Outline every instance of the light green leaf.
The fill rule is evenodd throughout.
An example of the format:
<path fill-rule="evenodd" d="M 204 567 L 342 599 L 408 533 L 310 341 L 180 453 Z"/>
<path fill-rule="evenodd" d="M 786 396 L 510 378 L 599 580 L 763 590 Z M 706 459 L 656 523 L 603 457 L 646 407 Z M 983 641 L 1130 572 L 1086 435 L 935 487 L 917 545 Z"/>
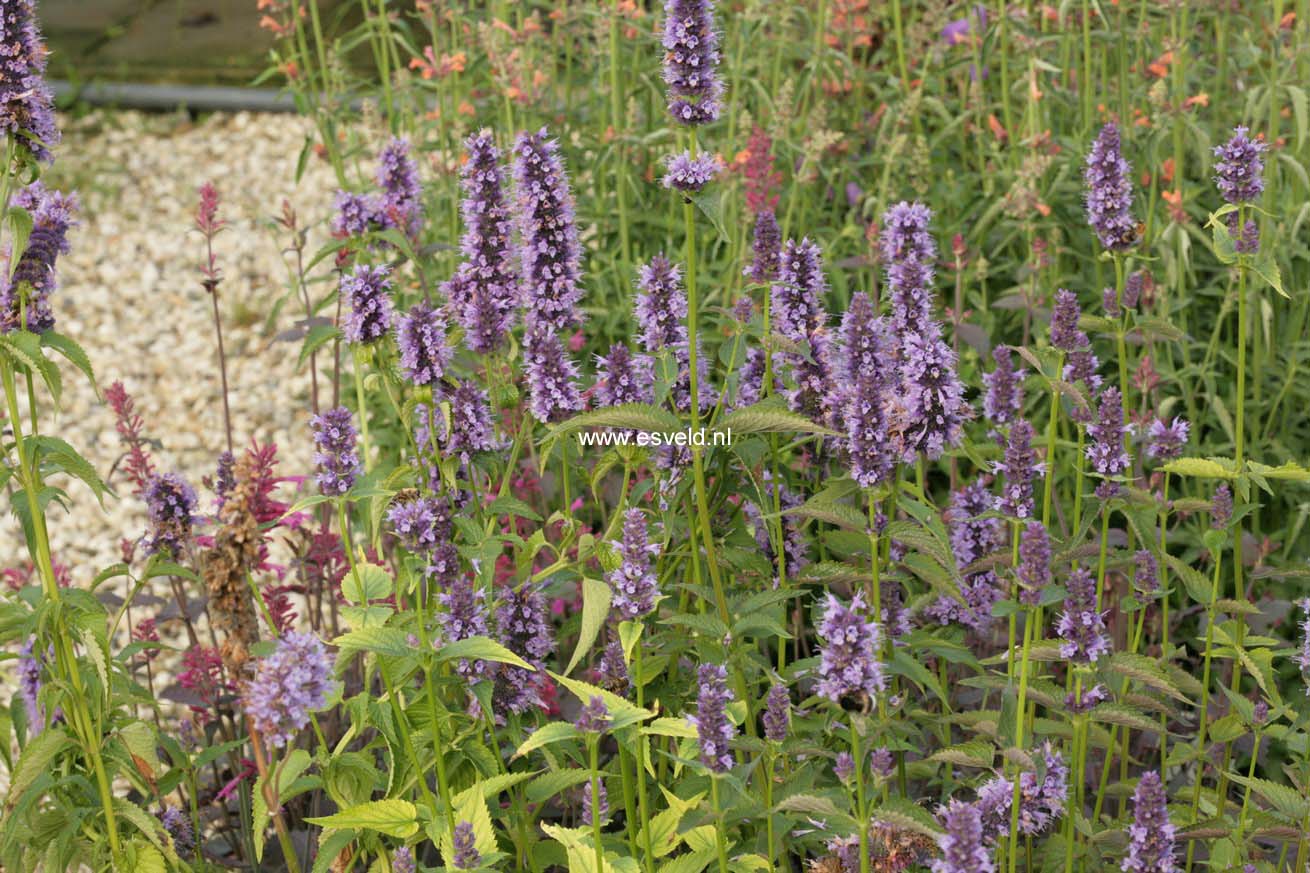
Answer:
<path fill-rule="evenodd" d="M 390 798 L 360 804 L 329 816 L 306 818 L 308 823 L 327 828 L 352 828 L 362 830 L 371 830 L 401 839 L 408 837 L 418 831 L 417 810 L 413 803 L 402 799 Z"/>
<path fill-rule="evenodd" d="M 591 649 L 609 614 L 612 596 L 611 588 L 606 582 L 590 578 L 583 578 L 583 605 L 579 635 L 573 654 L 564 672 L 571 673 L 574 668 Z"/>

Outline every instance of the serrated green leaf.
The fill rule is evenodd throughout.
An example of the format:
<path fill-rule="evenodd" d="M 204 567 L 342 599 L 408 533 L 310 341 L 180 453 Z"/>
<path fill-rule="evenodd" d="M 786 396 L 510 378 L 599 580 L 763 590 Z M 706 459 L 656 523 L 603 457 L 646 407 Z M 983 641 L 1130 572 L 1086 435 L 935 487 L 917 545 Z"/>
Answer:
<path fill-rule="evenodd" d="M 606 582 L 590 578 L 583 578 L 583 605 L 579 635 L 573 654 L 564 672 L 571 673 L 574 668 L 591 649 L 600 630 L 608 618 L 612 596 L 611 588 Z"/>
<path fill-rule="evenodd" d="M 306 822 L 322 827 L 371 830 L 401 839 L 408 837 L 418 831 L 417 810 L 413 803 L 402 799 L 391 798 L 363 803 L 329 816 L 305 818 Z"/>

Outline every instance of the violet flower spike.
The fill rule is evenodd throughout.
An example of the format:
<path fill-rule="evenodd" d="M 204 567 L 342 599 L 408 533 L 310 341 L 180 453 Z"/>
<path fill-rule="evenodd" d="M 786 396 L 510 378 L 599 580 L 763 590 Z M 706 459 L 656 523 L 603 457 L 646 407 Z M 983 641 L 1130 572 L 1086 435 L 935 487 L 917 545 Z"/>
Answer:
<path fill-rule="evenodd" d="M 1175 417 L 1167 425 L 1163 419 L 1154 419 L 1149 427 L 1147 437 L 1147 454 L 1154 459 L 1166 461 L 1179 457 L 1188 439 L 1190 428 L 1189 421 L 1180 417 Z"/>
<path fill-rule="evenodd" d="M 433 385 L 441 380 L 454 353 L 446 341 L 446 321 L 440 312 L 423 302 L 419 302 L 400 320 L 396 330 L 397 345 L 400 353 L 400 367 L 406 378 L 414 385 Z"/>
<path fill-rule="evenodd" d="M 562 329 L 576 324 L 580 317 L 577 308 L 584 292 L 580 282 L 582 250 L 578 237 L 573 199 L 557 142 L 543 128 L 535 134 L 521 133 L 514 149 L 514 177 L 518 194 L 521 243 L 522 275 L 530 321 Z"/>
<path fill-rule="evenodd" d="M 1019 552 L 1020 560 L 1016 572 L 1021 587 L 1019 598 L 1023 604 L 1034 607 L 1040 605 L 1043 593 L 1052 581 L 1051 566 L 1051 550 L 1049 536 L 1045 526 L 1040 521 L 1029 521 L 1020 535 Z"/>
<path fill-rule="evenodd" d="M 57 287 L 55 267 L 58 257 L 71 249 L 67 237 L 69 230 L 77 224 L 75 217 L 80 205 L 77 196 L 46 188 L 40 181 L 35 181 L 15 193 L 10 202 L 11 207 L 25 209 L 33 221 L 25 247 L 11 271 L 13 251 L 0 253 L 0 335 L 23 329 L 36 333 L 45 333 L 54 329 L 56 320 L 50 299 Z M 5 87 L 0 83 L 0 99 Z"/>
<path fill-rule="evenodd" d="M 464 260 L 456 277 L 447 284 L 446 292 L 457 320 L 465 328 L 465 340 L 470 349 L 478 354 L 493 351 L 502 344 L 522 297 L 513 238 L 514 225 L 506 191 L 500 153 L 489 130 L 484 129 L 466 139 L 467 160 L 461 172 L 461 213 L 465 227 L 461 250 Z"/>
<path fill-rule="evenodd" d="M 417 164 L 410 155 L 410 144 L 405 138 L 393 137 L 379 152 L 375 182 L 382 191 L 381 206 L 393 225 L 401 229 L 411 241 L 417 240 L 423 224 L 422 191 Z"/>
<path fill-rule="evenodd" d="M 1120 867 L 1124 873 L 1175 873 L 1179 869 L 1175 859 L 1175 827 L 1170 821 L 1167 806 L 1167 796 L 1159 774 L 1154 771 L 1146 771 L 1140 778 L 1133 796 L 1134 821 L 1129 828 L 1129 850 Z"/>
<path fill-rule="evenodd" d="M 343 323 L 343 333 L 347 342 L 354 344 L 371 344 L 383 338 L 391 326 L 393 311 L 391 293 L 390 267 L 359 264 L 341 279 L 339 292 L 351 307 Z"/>
<path fill-rule="evenodd" d="M 727 671 L 722 665 L 702 664 L 699 668 L 697 678 L 698 691 L 697 714 L 689 719 L 697 731 L 700 753 L 700 761 L 714 774 L 726 773 L 736 764 L 730 745 L 736 731 L 727 715 L 727 706 L 734 697 L 727 684 Z"/>
<path fill-rule="evenodd" d="M 582 410 L 584 406 L 578 383 L 578 375 L 575 363 L 569 358 L 559 337 L 551 329 L 548 323 L 534 322 L 529 324 L 524 337 L 524 366 L 529 392 L 529 410 L 538 421 L 548 423 L 562 420 Z"/>
<path fill-rule="evenodd" d="M 1101 394 L 1098 417 L 1095 423 L 1088 425 L 1087 430 L 1093 441 L 1084 449 L 1092 470 L 1104 476 L 1114 476 L 1128 471 L 1131 461 L 1124 447 L 1125 429 L 1123 421 L 1123 409 L 1119 389 L 1108 386 Z"/>
<path fill-rule="evenodd" d="M 756 284 L 766 284 L 776 279 L 779 269 L 782 243 L 781 231 L 774 213 L 771 209 L 764 209 L 756 216 L 752 239 L 752 261 L 743 274 Z"/>
<path fill-rule="evenodd" d="M 1014 422 L 1022 414 L 1023 400 L 1023 382 L 1027 371 L 1014 368 L 1011 347 L 999 345 L 993 349 L 993 359 L 996 365 L 994 369 L 982 377 L 987 390 L 984 399 L 984 414 L 994 425 L 1001 426 Z"/>
<path fill-rule="evenodd" d="M 879 241 L 886 270 L 891 303 L 893 325 L 897 333 L 918 329 L 932 317 L 932 293 L 937 252 L 936 244 L 928 228 L 933 213 L 923 204 L 902 201 L 891 207 L 883 216 Z"/>
<path fill-rule="evenodd" d="M 258 660 L 253 677 L 245 686 L 242 695 L 243 708 L 270 746 L 279 748 L 284 746 L 309 724 L 310 713 L 323 708 L 333 690 L 332 662 L 323 643 L 312 634 L 289 631 L 279 638 L 273 654 Z"/>
<path fill-rule="evenodd" d="M 1066 583 L 1067 595 L 1057 628 L 1057 632 L 1063 641 L 1060 648 L 1061 656 L 1077 664 L 1092 664 L 1102 656 L 1109 653 L 1110 645 L 1106 632 L 1103 613 L 1096 609 L 1096 581 L 1084 567 L 1074 567 Z"/>
<path fill-rule="evenodd" d="M 319 470 L 317 481 L 321 493 L 328 496 L 342 496 L 351 489 L 362 469 L 356 445 L 356 432 L 350 411 L 344 407 L 337 407 L 312 418 L 310 422 L 316 450 L 312 459 Z"/>
<path fill-rule="evenodd" d="M 1032 446 L 1034 434 L 1032 426 L 1024 419 L 1019 419 L 1011 428 L 1005 448 L 1003 461 L 997 466 L 997 473 L 1003 477 L 1004 483 L 1001 494 L 996 503 L 996 510 L 1016 518 L 1025 519 L 1033 515 L 1035 505 L 1033 482 L 1034 477 L 1044 466 L 1036 461 L 1037 455 Z"/>
<path fill-rule="evenodd" d="M 821 641 L 819 675 L 820 679 L 815 692 L 837 704 L 846 696 L 863 694 L 873 698 L 885 688 L 886 681 L 879 653 L 881 642 L 881 630 L 878 623 L 864 618 L 865 605 L 862 592 L 858 592 L 849 607 L 843 606 L 834 595 L 828 593 L 826 609 L 818 627 L 818 634 Z"/>
<path fill-rule="evenodd" d="M 471 870 L 480 866 L 482 862 L 481 854 L 476 847 L 476 839 L 473 824 L 467 820 L 462 820 L 455 825 L 452 834 L 452 853 L 451 866 L 458 870 Z"/>
<path fill-rule="evenodd" d="M 716 74 L 720 56 L 711 0 L 666 0 L 664 33 L 662 43 L 665 52 L 663 77 L 668 89 L 667 98 L 668 111 L 677 123 L 692 126 L 704 125 L 719 118 L 723 85 Z"/>
<path fill-rule="evenodd" d="M 646 355 L 633 353 L 628 345 L 617 343 L 612 345 L 608 355 L 596 355 L 597 377 L 594 395 L 596 407 L 607 407 L 633 403 L 651 403 L 653 398 L 654 373 L 652 360 Z"/>
<path fill-rule="evenodd" d="M 805 238 L 800 241 L 788 240 L 784 246 L 779 262 L 778 278 L 771 291 L 772 299 L 771 317 L 774 329 L 781 335 L 795 342 L 803 342 L 813 331 L 826 326 L 827 314 L 823 304 L 829 287 L 823 271 L 822 254 L 819 246 Z"/>
<path fill-rule="evenodd" d="M 1235 205 L 1256 202 L 1264 191 L 1264 165 L 1262 156 L 1268 147 L 1265 142 L 1248 138 L 1249 129 L 1239 125 L 1234 131 L 1233 137 L 1225 144 L 1214 148 L 1215 164 L 1215 183 L 1224 201 Z"/>
<path fill-rule="evenodd" d="M 900 392 L 893 417 L 893 427 L 903 462 L 912 463 L 921 454 L 932 460 L 939 458 L 949 449 L 959 445 L 963 438 L 963 423 L 973 414 L 964 398 L 964 387 L 957 374 L 955 351 L 942 339 L 939 324 L 929 321 L 923 327 L 922 332 L 912 331 L 901 334 L 902 356 L 900 375 Z"/>
<path fill-rule="evenodd" d="M 621 539 L 616 545 L 621 559 L 620 565 L 606 576 L 613 593 L 612 606 L 624 620 L 638 620 L 651 612 L 659 595 L 658 580 L 652 560 L 661 553 L 662 549 L 659 543 L 650 542 L 645 514 L 638 508 L 632 507 L 625 511 Z"/>
<path fill-rule="evenodd" d="M 995 863 L 983 840 L 983 830 L 980 810 L 972 804 L 953 799 L 940 815 L 944 825 L 944 833 L 937 839 L 943 856 L 932 862 L 931 873 L 995 873 Z"/>
<path fill-rule="evenodd" d="M 197 499 L 195 490 L 177 472 L 154 475 L 147 483 L 142 496 L 146 503 L 150 529 L 143 542 L 145 552 L 150 555 L 159 554 L 179 556 L 191 538 Z"/>
<path fill-rule="evenodd" d="M 1127 251 L 1138 242 L 1137 222 L 1132 213 L 1133 194 L 1130 164 L 1122 157 L 1120 133 L 1116 124 L 1108 123 L 1102 128 L 1086 158 L 1084 172 L 1086 187 L 1085 199 L 1087 219 L 1105 249 L 1116 252 Z"/>
<path fill-rule="evenodd" d="M 775 742 L 782 742 L 787 738 L 790 722 L 791 701 L 787 686 L 779 681 L 772 684 L 766 696 L 765 706 L 762 718 L 765 739 Z"/>
<path fill-rule="evenodd" d="M 1302 599 L 1298 604 L 1302 610 L 1303 614 L 1301 625 L 1302 639 L 1301 649 L 1295 659 L 1300 669 L 1303 680 L 1306 685 L 1306 695 L 1310 697 L 1310 598 Z"/>
<path fill-rule="evenodd" d="M 46 48 L 43 43 L 33 0 L 6 0 L 0 7 L 0 127 L 0 137 L 8 137 L 21 148 L 26 149 L 39 163 L 50 164 L 54 158 L 51 149 L 59 143 L 60 135 L 55 118 L 53 93 L 46 81 Z"/>
<path fill-rule="evenodd" d="M 708 153 L 693 155 L 689 150 L 666 157 L 666 170 L 662 180 L 663 187 L 689 194 L 698 193 L 717 177 L 724 167 L 715 155 Z"/>
<path fill-rule="evenodd" d="M 896 462 L 888 437 L 886 370 L 892 366 L 893 347 L 883 319 L 876 317 L 871 300 L 862 292 L 853 297 L 841 326 L 844 358 L 844 383 L 848 389 L 845 401 L 844 418 L 852 478 L 862 487 L 873 487 L 891 476 Z"/>
<path fill-rule="evenodd" d="M 641 344 L 649 355 L 667 346 L 673 346 L 687 341 L 686 319 L 688 310 L 688 301 L 682 284 L 680 267 L 670 261 L 662 254 L 657 254 L 638 270 L 637 286 L 638 290 L 634 308 L 637 321 L 641 329 Z"/>

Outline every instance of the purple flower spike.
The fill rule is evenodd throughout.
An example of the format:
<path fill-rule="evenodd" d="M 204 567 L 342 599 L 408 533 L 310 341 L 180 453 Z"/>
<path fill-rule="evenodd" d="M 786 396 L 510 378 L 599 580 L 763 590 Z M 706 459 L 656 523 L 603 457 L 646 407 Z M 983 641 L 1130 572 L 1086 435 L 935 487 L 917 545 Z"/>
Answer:
<path fill-rule="evenodd" d="M 158 816 L 161 824 L 172 840 L 174 848 L 178 855 L 184 857 L 195 851 L 195 840 L 191 820 L 183 810 L 178 807 L 169 805 L 163 808 Z"/>
<path fill-rule="evenodd" d="M 592 793 L 590 786 L 590 780 L 583 784 L 582 799 L 582 821 L 585 826 L 593 826 L 594 820 Z M 596 818 L 603 824 L 609 819 L 609 807 L 606 787 L 603 779 L 597 778 L 597 795 L 599 814 Z"/>
<path fill-rule="evenodd" d="M 892 344 L 883 320 L 875 316 L 872 303 L 866 294 L 858 293 L 852 299 L 841 328 L 844 350 L 844 383 L 848 390 L 844 412 L 852 478 L 863 487 L 872 487 L 890 477 L 895 462 L 888 438 L 886 415 L 887 372 L 892 366 Z"/>
<path fill-rule="evenodd" d="M 391 858 L 391 865 L 392 873 L 416 873 L 417 869 L 412 849 L 406 846 L 401 846 L 396 849 Z"/>
<path fill-rule="evenodd" d="M 423 554 L 431 551 L 438 545 L 440 537 L 439 521 L 441 514 L 437 499 L 430 497 L 420 497 L 415 499 L 393 504 L 388 511 L 387 519 L 393 531 L 407 550 L 415 554 Z"/>
<path fill-rule="evenodd" d="M 530 398 L 530 409 L 534 417 L 544 423 L 560 421 L 583 409 L 583 402 L 579 389 L 576 365 L 567 355 L 559 338 L 546 323 L 531 323 L 524 337 L 524 360 Z"/>
<path fill-rule="evenodd" d="M 1078 664 L 1091 664 L 1109 652 L 1110 645 L 1107 637 L 1102 613 L 1096 609 L 1096 582 L 1085 568 L 1074 567 L 1066 584 L 1067 598 L 1056 630 L 1063 641 L 1060 648 L 1061 656 Z"/>
<path fill-rule="evenodd" d="M 718 39 L 713 20 L 713 3 L 709 0 L 665 0 L 665 28 L 662 45 L 665 51 L 664 64 L 664 79 L 668 89 L 668 111 L 679 124 L 698 126 L 717 120 L 721 110 L 720 99 L 724 89 L 716 73 L 719 60 Z"/>
<path fill-rule="evenodd" d="M 441 593 L 438 599 L 445 609 L 439 618 L 444 639 L 433 641 L 435 646 L 444 642 L 455 642 L 477 636 L 488 636 L 488 612 L 484 592 L 475 586 L 468 575 L 458 575 L 451 579 L 448 590 Z M 468 679 L 483 679 L 489 670 L 486 662 L 462 660 L 456 667 L 457 673 Z"/>
<path fill-rule="evenodd" d="M 996 364 L 995 369 L 983 376 L 987 391 L 984 400 L 984 415 L 994 424 L 1000 426 L 1012 423 L 1021 415 L 1023 404 L 1023 382 L 1026 372 L 1022 369 L 1014 369 L 1011 349 L 1007 346 L 997 346 L 993 351 L 993 358 Z"/>
<path fill-rule="evenodd" d="M 496 438 L 488 394 L 472 380 L 460 379 L 453 389 L 446 392 L 445 396 L 451 407 L 451 418 L 449 430 L 441 446 L 446 455 L 455 455 L 496 450 L 501 444 Z"/>
<path fill-rule="evenodd" d="M 666 171 L 662 181 L 663 187 L 687 193 L 698 193 L 722 171 L 722 166 L 715 155 L 708 153 L 703 153 L 693 156 L 690 150 L 667 157 L 666 162 Z"/>
<path fill-rule="evenodd" d="M 195 491 L 178 473 L 166 473 L 153 476 L 147 483 L 142 496 L 147 505 L 150 530 L 143 543 L 146 553 L 179 556 L 185 545 L 190 541 L 197 498 Z"/>
<path fill-rule="evenodd" d="M 26 709 L 28 729 L 34 736 L 45 727 L 45 711 L 40 702 L 39 697 L 43 684 L 41 679 L 43 666 L 50 658 L 35 654 L 36 637 L 31 635 L 21 648 L 17 669 L 19 684 L 19 691 Z"/>
<path fill-rule="evenodd" d="M 376 182 L 382 193 L 381 208 L 388 218 L 391 225 L 401 229 L 410 240 L 417 240 L 423 222 L 422 203 L 422 188 L 416 163 L 410 155 L 410 146 L 408 140 L 401 138 L 392 138 L 379 152 Z"/>
<path fill-rule="evenodd" d="M 385 266 L 372 266 L 360 264 L 341 279 L 340 293 L 349 304 L 350 310 L 342 327 L 347 342 L 354 344 L 371 344 L 383 338 L 391 326 L 393 312 L 390 294 L 391 290 L 390 269 Z"/>
<path fill-rule="evenodd" d="M 730 745 L 736 731 L 727 716 L 727 706 L 733 699 L 733 693 L 728 689 L 726 669 L 722 665 L 704 664 L 699 667 L 697 679 L 698 688 L 697 715 L 689 718 L 697 730 L 701 761 L 713 774 L 727 773 L 736 764 Z"/>
<path fill-rule="evenodd" d="M 596 355 L 598 370 L 594 394 L 596 407 L 606 407 L 634 403 L 648 403 L 652 402 L 654 380 L 653 363 L 649 356 L 642 354 L 634 355 L 627 344 L 613 344 L 607 356 Z"/>
<path fill-rule="evenodd" d="M 242 697 L 244 710 L 272 747 L 283 747 L 308 725 L 310 713 L 324 707 L 332 690 L 332 662 L 323 643 L 312 634 L 289 631 L 279 638 L 272 654 L 258 661 L 254 676 L 244 689 Z"/>
<path fill-rule="evenodd" d="M 11 200 L 11 206 L 25 209 L 32 218 L 32 227 L 24 250 L 10 275 L 11 252 L 0 256 L 0 333 L 9 333 L 20 328 L 36 333 L 44 333 L 55 328 L 55 318 L 50 299 L 57 286 L 55 269 L 58 256 L 69 252 L 68 231 L 76 224 L 75 216 L 79 206 L 77 196 L 47 189 L 37 180 L 17 192 Z M 0 95 L 5 86 L 0 83 Z"/>
<path fill-rule="evenodd" d="M 774 742 L 782 742 L 787 738 L 790 722 L 791 701 L 787 686 L 781 682 L 775 682 L 771 686 L 766 698 L 764 712 L 762 716 L 765 738 Z"/>
<path fill-rule="evenodd" d="M 1093 441 L 1084 450 L 1093 470 L 1104 476 L 1113 476 L 1126 472 L 1132 462 L 1124 449 L 1125 428 L 1123 421 L 1123 408 L 1118 388 L 1108 387 L 1101 394 L 1098 418 L 1095 423 L 1088 425 L 1087 430 Z"/>
<path fill-rule="evenodd" d="M 1043 466 L 1036 461 L 1037 453 L 1032 449 L 1033 427 L 1024 419 L 1019 419 L 1011 428 L 1005 449 L 1004 459 L 996 471 L 1005 479 L 1001 496 L 997 499 L 996 509 L 1008 515 L 1022 519 L 1031 517 L 1034 510 L 1033 477 Z"/>
<path fill-rule="evenodd" d="M 766 209 L 757 214 L 753 232 L 751 265 L 745 270 L 744 275 L 757 284 L 765 284 L 774 280 L 778 274 L 782 244 L 781 233 L 775 214 L 772 210 Z"/>
<path fill-rule="evenodd" d="M 1024 528 L 1021 534 L 1019 549 L 1020 561 L 1016 573 L 1021 586 L 1019 598 L 1022 603 L 1029 606 L 1036 606 L 1040 604 L 1043 592 L 1051 582 L 1051 550 L 1049 538 L 1046 528 L 1040 521 L 1030 521 Z"/>
<path fill-rule="evenodd" d="M 339 190 L 334 197 L 334 207 L 335 213 L 332 224 L 333 235 L 339 238 L 358 237 L 386 225 L 381 198 L 375 193 L 364 194 Z"/>
<path fill-rule="evenodd" d="M 1077 715 L 1087 713 L 1108 699 L 1108 694 L 1104 686 L 1099 683 L 1089 688 L 1084 688 L 1066 695 L 1065 704 L 1070 713 Z"/>
<path fill-rule="evenodd" d="M 588 702 L 583 706 L 575 723 L 575 728 L 584 733 L 602 733 L 606 731 L 611 721 L 611 716 L 603 698 L 598 695 L 593 695 Z"/>
<path fill-rule="evenodd" d="M 58 144 L 60 137 L 55 118 L 52 92 L 45 80 L 46 64 L 46 48 L 42 41 L 34 0 L 8 0 L 0 5 L 0 136 L 13 138 L 17 145 L 28 150 L 37 161 L 48 164 L 54 159 L 50 149 Z"/>
<path fill-rule="evenodd" d="M 1235 128 L 1233 137 L 1225 144 L 1214 148 L 1215 162 L 1215 183 L 1225 201 L 1232 204 L 1251 203 L 1259 199 L 1264 189 L 1263 173 L 1264 167 L 1262 155 L 1267 149 L 1267 145 L 1259 140 L 1253 140 L 1248 137 L 1248 128 L 1240 126 Z"/>
<path fill-rule="evenodd" d="M 1086 158 L 1084 173 L 1086 188 L 1085 200 L 1088 223 L 1096 233 L 1103 247 L 1112 251 L 1125 251 L 1133 247 L 1138 239 L 1137 223 L 1131 212 L 1133 197 L 1130 164 L 1122 157 L 1120 133 L 1116 125 L 1109 123 L 1103 127 Z"/>
<path fill-rule="evenodd" d="M 867 620 L 862 616 L 866 609 L 861 591 L 855 595 L 850 607 L 843 606 L 832 593 L 828 595 L 826 610 L 818 628 L 818 635 L 822 641 L 819 673 L 820 679 L 815 692 L 837 704 L 848 695 L 865 694 L 872 698 L 885 687 L 885 678 L 879 654 L 881 630 L 876 622 Z"/>
<path fill-rule="evenodd" d="M 891 299 L 892 319 L 897 332 L 920 329 L 932 316 L 932 291 L 937 250 L 935 241 L 928 229 L 932 214 L 924 204 L 901 201 L 883 215 L 880 242 Z"/>
<path fill-rule="evenodd" d="M 482 858 L 476 846 L 476 839 L 473 824 L 468 821 L 460 821 L 455 826 L 452 833 L 452 848 L 453 852 L 452 865 L 456 870 L 471 870 L 481 866 Z"/>
<path fill-rule="evenodd" d="M 640 267 L 638 273 L 635 314 L 642 331 L 642 344 L 647 354 L 653 354 L 667 346 L 674 346 L 687 341 L 686 319 L 688 311 L 688 301 L 682 285 L 680 268 L 658 253 L 646 264 Z"/>
<path fill-rule="evenodd" d="M 1158 590 L 1159 586 L 1159 575 L 1157 563 L 1155 557 L 1148 549 L 1137 550 L 1134 557 L 1135 569 L 1133 584 L 1138 591 L 1148 595 Z"/>
<path fill-rule="evenodd" d="M 415 385 L 429 385 L 438 382 L 443 376 L 452 356 L 452 351 L 446 341 L 446 322 L 441 313 L 421 301 L 401 318 L 397 328 L 397 343 L 400 354 L 400 366 L 407 379 Z"/>
<path fill-rule="evenodd" d="M 640 619 L 652 611 L 659 593 L 657 577 L 651 560 L 661 553 L 661 545 L 649 541 L 647 524 L 643 511 L 634 507 L 625 511 L 622 529 L 622 540 L 616 544 L 621 560 L 620 566 L 607 575 L 607 579 L 613 592 L 613 608 L 626 620 Z"/>
<path fill-rule="evenodd" d="M 995 517 L 980 517 L 994 508 L 994 499 L 988 490 L 986 481 L 981 477 L 953 493 L 947 518 L 955 564 L 962 570 L 982 558 L 999 550 L 1004 543 L 1005 521 Z M 980 633 L 984 632 L 993 621 L 991 609 L 1004 595 L 1000 582 L 991 570 L 967 575 L 961 588 L 962 603 L 953 597 L 943 596 L 924 610 L 926 615 L 944 625 L 955 621 Z"/>
<path fill-rule="evenodd" d="M 1219 531 L 1227 528 L 1231 521 L 1233 510 L 1233 500 L 1232 493 L 1227 483 L 1220 483 L 1213 494 L 1211 510 L 1211 527 Z"/>
<path fill-rule="evenodd" d="M 771 316 L 774 328 L 781 335 L 795 342 L 802 342 L 812 331 L 825 326 L 827 314 L 823 302 L 828 289 L 823 270 L 821 249 L 806 237 L 799 242 L 788 240 L 784 246 L 779 264 L 778 281 L 773 285 Z"/>
<path fill-rule="evenodd" d="M 1150 457 L 1163 461 L 1171 460 L 1180 456 L 1188 438 L 1190 426 L 1187 420 L 1176 416 L 1168 425 L 1161 419 L 1154 419 L 1149 427 L 1147 453 Z"/>
<path fill-rule="evenodd" d="M 1129 850 L 1120 867 L 1124 873 L 1176 873 L 1178 867 L 1175 861 L 1175 827 L 1169 819 L 1165 789 L 1157 772 L 1148 770 L 1140 778 L 1133 797 L 1134 820 L 1129 829 Z"/>
<path fill-rule="evenodd" d="M 313 459 L 319 470 L 317 480 L 321 494 L 338 497 L 349 491 L 361 471 L 360 460 L 356 446 L 356 433 L 350 411 L 344 407 L 337 407 L 312 418 L 311 425 L 316 450 Z"/>
<path fill-rule="evenodd" d="M 519 588 L 506 590 L 501 603 L 496 609 L 496 620 L 500 640 L 505 647 L 534 665 L 540 666 L 555 649 L 555 643 L 547 606 L 540 587 L 528 583 Z"/>
<path fill-rule="evenodd" d="M 514 175 L 519 201 L 522 271 L 527 307 L 533 321 L 562 329 L 578 322 L 577 306 L 583 295 L 580 268 L 582 253 L 576 227 L 573 200 L 557 142 L 549 138 L 544 128 L 535 134 L 521 133 L 515 146 Z"/>
<path fill-rule="evenodd" d="M 855 761 L 850 752 L 842 751 L 835 756 L 833 767 L 833 773 L 840 782 L 845 783 L 849 783 L 853 778 L 855 774 Z"/>
<path fill-rule="evenodd" d="M 484 129 L 466 140 L 467 160 L 461 174 L 462 201 L 461 214 L 466 229 L 460 246 L 464 260 L 447 290 L 456 318 L 465 329 L 467 346 L 474 352 L 485 353 L 498 348 L 506 335 L 521 296 L 513 239 L 513 222 L 506 194 L 501 155 L 489 130 Z"/>
<path fill-rule="evenodd" d="M 981 812 L 975 805 L 952 799 L 941 815 L 945 829 L 939 840 L 942 857 L 932 862 L 931 873 L 995 873 L 996 868 L 990 853 L 984 842 Z"/>
<path fill-rule="evenodd" d="M 1089 346 L 1089 338 L 1078 326 L 1081 313 L 1076 293 L 1060 288 L 1056 293 L 1050 326 L 1050 342 L 1053 347 L 1067 353 L 1071 353 Z"/>
<path fill-rule="evenodd" d="M 958 445 L 963 437 L 962 424 L 972 414 L 964 397 L 964 388 L 956 371 L 956 355 L 950 346 L 942 339 L 939 324 L 930 321 L 924 325 L 923 332 L 912 331 L 902 335 L 901 384 L 894 417 L 894 428 L 902 460 L 910 464 L 921 454 L 932 460 L 939 458 L 947 449 Z"/>

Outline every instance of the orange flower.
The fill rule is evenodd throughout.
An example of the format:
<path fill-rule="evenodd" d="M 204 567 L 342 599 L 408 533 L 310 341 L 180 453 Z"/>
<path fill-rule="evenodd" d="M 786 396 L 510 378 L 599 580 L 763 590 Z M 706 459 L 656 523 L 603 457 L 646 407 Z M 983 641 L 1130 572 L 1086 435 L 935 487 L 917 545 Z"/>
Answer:
<path fill-rule="evenodd" d="M 998 120 L 994 114 L 988 115 L 988 125 L 992 133 L 996 139 L 1003 142 L 1008 139 L 1008 132 Z"/>
<path fill-rule="evenodd" d="M 1175 168 L 1174 158 L 1170 157 L 1165 159 L 1162 165 L 1161 172 L 1163 181 L 1167 184 L 1171 184 L 1174 180 Z"/>
<path fill-rule="evenodd" d="M 473 117 L 476 113 L 475 107 L 467 99 L 460 102 L 458 108 L 458 112 L 463 115 Z"/>
<path fill-rule="evenodd" d="M 1201 92 L 1196 95 L 1186 98 L 1184 105 L 1185 108 L 1191 108 L 1195 106 L 1208 107 L 1209 103 L 1208 93 Z"/>

